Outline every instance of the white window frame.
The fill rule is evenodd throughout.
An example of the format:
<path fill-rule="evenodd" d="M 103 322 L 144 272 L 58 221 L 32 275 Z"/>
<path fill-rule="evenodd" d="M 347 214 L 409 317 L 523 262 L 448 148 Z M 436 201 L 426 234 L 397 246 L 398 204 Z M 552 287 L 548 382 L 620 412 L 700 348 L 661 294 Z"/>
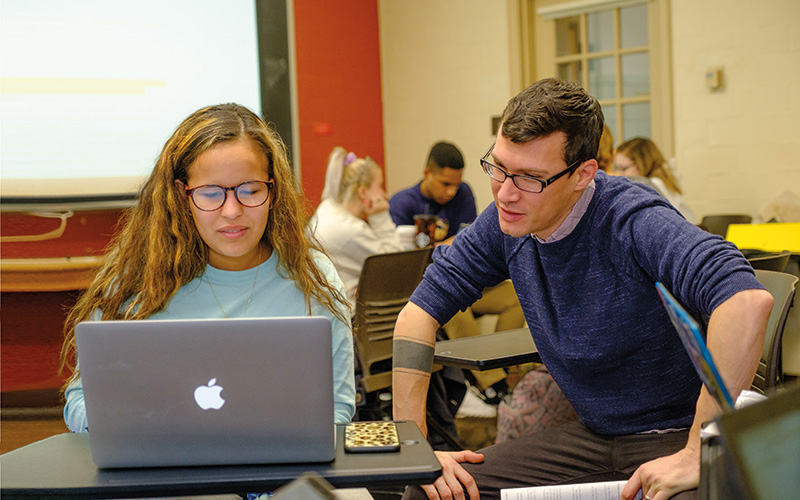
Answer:
<path fill-rule="evenodd" d="M 513 30 L 519 33 L 521 49 L 519 55 L 521 60 L 520 89 L 539 79 L 558 75 L 557 66 L 564 59 L 556 57 L 556 19 L 578 15 L 582 16 L 581 24 L 585 24 L 585 14 L 615 8 L 648 3 L 648 46 L 650 78 L 650 90 L 649 99 L 651 116 L 651 138 L 666 156 L 674 155 L 673 128 L 670 21 L 670 11 L 669 0 L 580 0 L 576 1 L 554 0 L 518 0 L 518 7 L 514 11 Z M 588 54 L 584 53 L 579 56 L 583 62 L 582 84 L 588 88 Z M 613 131 L 616 145 L 622 141 L 622 115 L 618 112 L 618 129 Z M 618 103 L 641 102 L 641 98 L 617 98 Z M 616 49 L 614 53 L 625 54 L 627 49 Z M 592 58 L 605 53 L 591 53 Z M 615 20 L 615 31 L 619 27 Z"/>

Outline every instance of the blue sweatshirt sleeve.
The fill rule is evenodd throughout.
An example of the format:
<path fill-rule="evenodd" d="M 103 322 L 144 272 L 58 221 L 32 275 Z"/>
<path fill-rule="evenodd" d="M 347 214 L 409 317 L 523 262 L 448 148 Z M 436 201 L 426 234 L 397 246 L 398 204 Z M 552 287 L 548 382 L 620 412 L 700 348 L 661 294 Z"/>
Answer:
<path fill-rule="evenodd" d="M 413 187 L 398 192 L 389 199 L 389 212 L 393 222 L 397 225 L 414 225 L 414 221 L 413 216 L 418 213 L 423 213 L 416 209 L 413 197 Z"/>
<path fill-rule="evenodd" d="M 509 278 L 506 256 L 521 244 L 521 239 L 504 235 L 500 230 L 496 208 L 493 202 L 482 212 L 471 226 L 457 234 L 452 245 L 442 245 L 436 248 L 433 255 L 433 262 L 426 270 L 422 282 L 415 291 L 410 300 L 428 313 L 440 324 L 444 324 L 459 310 L 463 311 L 481 297 L 485 288 L 494 286 Z"/>
<path fill-rule="evenodd" d="M 597 187 L 607 191 L 592 211 L 593 241 L 597 250 L 604 253 L 632 279 L 663 283 L 692 314 L 705 322 L 716 307 L 736 293 L 745 289 L 763 288 L 755 277 L 752 268 L 735 245 L 701 229 L 683 218 L 681 214 L 663 198 L 651 194 L 647 188 L 621 180 L 600 176 Z"/>
<path fill-rule="evenodd" d="M 631 261 L 642 267 L 652 280 L 662 282 L 686 308 L 701 316 L 704 322 L 719 305 L 739 291 L 763 287 L 756 278 L 751 266 L 735 245 L 688 222 L 675 212 L 672 207 L 659 207 L 635 213 L 630 218 L 630 233 L 633 237 Z M 652 227 L 658 227 L 659 231 L 653 231 Z"/>
<path fill-rule="evenodd" d="M 71 432 L 78 433 L 88 432 L 88 422 L 87 422 L 83 388 L 81 379 L 77 377 L 70 382 L 65 392 L 66 402 L 64 408 L 64 420 L 67 427 Z"/>

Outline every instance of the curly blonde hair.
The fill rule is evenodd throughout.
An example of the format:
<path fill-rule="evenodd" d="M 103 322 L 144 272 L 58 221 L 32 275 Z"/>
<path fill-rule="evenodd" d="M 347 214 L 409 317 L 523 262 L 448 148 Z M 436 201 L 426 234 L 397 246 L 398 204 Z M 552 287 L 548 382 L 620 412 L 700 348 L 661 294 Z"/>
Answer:
<path fill-rule="evenodd" d="M 199 233 L 175 181 L 188 182 L 188 170 L 199 156 L 220 143 L 244 139 L 263 152 L 267 160 L 267 175 L 275 182 L 270 194 L 270 214 L 261 242 L 277 251 L 279 271 L 294 282 L 304 295 L 309 313 L 313 301 L 318 301 L 336 317 L 346 323 L 346 300 L 316 266 L 312 251 L 324 252 L 318 244 L 309 238 L 306 228 L 309 216 L 304 206 L 304 199 L 289 163 L 285 146 L 279 136 L 248 108 L 235 104 L 221 104 L 200 109 L 184 120 L 166 143 L 150 176 L 139 191 L 138 203 L 123 215 L 120 231 L 110 244 L 102 268 L 67 316 L 60 364 L 78 374 L 75 364 L 75 326 L 101 311 L 103 320 L 144 319 L 162 310 L 177 291 L 202 273 L 208 262 L 208 248 Z"/>

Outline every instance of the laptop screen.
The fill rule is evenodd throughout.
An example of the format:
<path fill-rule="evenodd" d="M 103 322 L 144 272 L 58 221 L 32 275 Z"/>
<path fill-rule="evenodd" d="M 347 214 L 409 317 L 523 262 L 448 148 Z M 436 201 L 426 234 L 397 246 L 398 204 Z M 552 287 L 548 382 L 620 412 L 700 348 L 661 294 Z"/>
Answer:
<path fill-rule="evenodd" d="M 718 421 L 727 452 L 735 466 L 741 489 L 747 493 L 747 498 L 762 499 L 796 498 L 800 489 L 800 384 L 790 389 L 776 394 L 764 401 L 723 415 Z"/>

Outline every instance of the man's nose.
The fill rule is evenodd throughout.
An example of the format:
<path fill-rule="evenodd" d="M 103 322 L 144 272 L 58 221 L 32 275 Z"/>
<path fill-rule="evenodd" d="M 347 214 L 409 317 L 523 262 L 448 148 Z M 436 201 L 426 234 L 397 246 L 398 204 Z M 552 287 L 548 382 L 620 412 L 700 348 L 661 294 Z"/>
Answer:
<path fill-rule="evenodd" d="M 500 187 L 497 192 L 497 198 L 502 201 L 509 202 L 518 200 L 521 195 L 521 191 L 516 186 L 511 178 L 507 177 L 504 182 L 501 183 Z M 492 181 L 495 182 L 500 182 L 498 181 Z"/>

